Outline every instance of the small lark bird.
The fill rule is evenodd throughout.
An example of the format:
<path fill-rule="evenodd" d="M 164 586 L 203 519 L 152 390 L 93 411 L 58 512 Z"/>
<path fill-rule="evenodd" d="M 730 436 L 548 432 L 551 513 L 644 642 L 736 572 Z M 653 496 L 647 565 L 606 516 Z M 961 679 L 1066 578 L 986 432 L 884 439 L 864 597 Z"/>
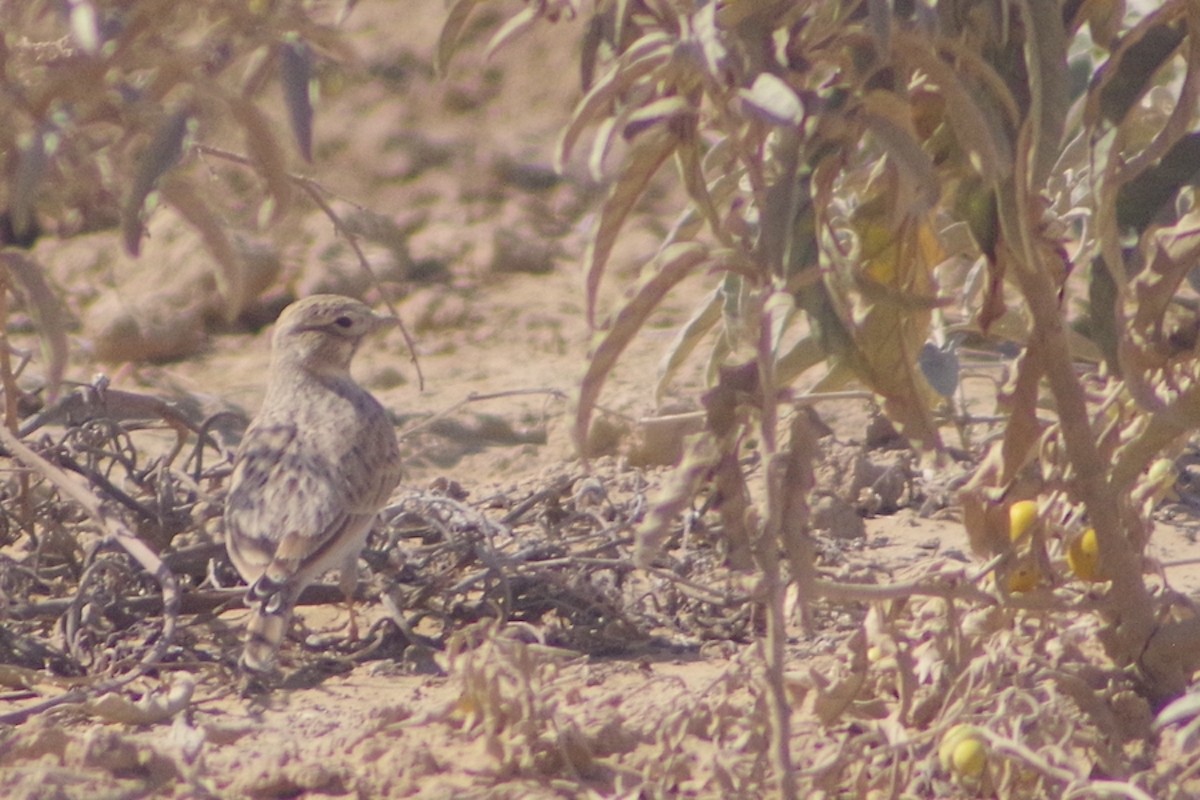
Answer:
<path fill-rule="evenodd" d="M 355 299 L 320 294 L 289 305 L 275 325 L 265 399 L 237 451 L 225 511 L 226 546 L 232 562 L 250 586 L 246 600 L 252 611 L 239 666 L 247 673 L 271 673 L 299 594 L 321 574 L 335 567 L 341 568 L 340 586 L 349 599 L 356 584 L 358 558 L 375 517 L 401 478 L 400 456 L 395 431 L 379 401 L 352 380 L 349 370 L 353 355 L 365 336 L 392 323 Z"/>

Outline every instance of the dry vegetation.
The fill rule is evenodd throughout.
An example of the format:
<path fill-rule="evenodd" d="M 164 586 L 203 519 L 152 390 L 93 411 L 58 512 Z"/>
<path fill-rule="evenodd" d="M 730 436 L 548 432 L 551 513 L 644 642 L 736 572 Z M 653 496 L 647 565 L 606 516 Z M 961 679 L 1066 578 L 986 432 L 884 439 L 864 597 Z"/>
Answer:
<path fill-rule="evenodd" d="M 1200 420 L 1195 272 L 1200 250 L 1200 6 L 1173 0 L 1146 12 L 1102 0 L 823 2 L 772 0 L 493 3 L 465 0 L 414 15 L 409 38 L 390 31 L 388 3 L 84 1 L 2 6 L 0 147 L 4 162 L 0 375 L 5 401 L 0 519 L 0 787 L 10 796 L 115 794 L 477 796 L 1190 797 L 1200 793 L 1200 705 L 1188 690 L 1200 665 L 1200 615 L 1150 555 L 1160 501 L 1187 490 L 1188 436 Z M 396 494 L 366 552 L 370 627 L 359 641 L 309 629 L 283 687 L 269 699 L 233 696 L 240 596 L 218 541 L 221 498 L 241 415 L 201 391 L 63 382 L 98 361 L 146 363 L 182 359 L 261 326 L 293 295 L 331 288 L 401 305 L 436 371 L 488 360 L 513 326 L 542 359 L 569 347 L 570 324 L 518 316 L 480 322 L 517 273 L 548 299 L 557 262 L 582 258 L 585 283 L 577 314 L 596 335 L 578 384 L 524 392 L 546 402 L 532 426 L 465 409 L 504 392 L 400 419 L 414 470 L 454 463 L 453 476 Z M 491 154 L 481 137 L 506 135 L 484 111 L 502 75 L 529 94 L 560 90 L 537 61 L 573 52 L 583 82 L 573 113 L 536 103 L 496 113 L 533 116 L 559 131 L 554 170 Z M 938 551 L 901 568 L 876 564 L 860 542 L 828 535 L 900 509 L 962 521 L 975 559 Z M 542 448 L 553 434 L 556 415 L 586 463 L 562 459 L 520 479 L 473 482 L 467 464 L 480 448 Z M 664 317 L 675 322 L 653 389 L 662 414 L 638 418 L 607 405 L 623 368 L 640 359 Z M 826 410 L 867 396 L 880 413 L 853 442 L 826 427 Z M 422 104 L 434 67 L 456 76 L 438 102 L 462 116 L 455 134 Z M 139 254 L 181 268 L 96 288 Z M 354 134 L 314 135 L 324 103 L 364 122 Z M 458 217 L 427 199 L 453 184 Z M 404 384 L 393 368 L 372 374 L 378 390 Z M 323 609 L 337 592 L 317 586 L 304 599 Z M 105 256 L 80 268 L 71 241 Z M 386 115 L 404 107 L 415 129 Z"/>

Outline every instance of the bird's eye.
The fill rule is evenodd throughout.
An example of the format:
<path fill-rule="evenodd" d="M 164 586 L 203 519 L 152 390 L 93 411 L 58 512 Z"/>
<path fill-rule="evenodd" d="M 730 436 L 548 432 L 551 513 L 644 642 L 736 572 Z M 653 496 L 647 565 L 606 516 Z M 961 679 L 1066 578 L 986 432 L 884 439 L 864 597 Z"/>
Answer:
<path fill-rule="evenodd" d="M 342 328 L 349 328 L 353 326 L 354 322 L 351 317 L 343 315 L 335 319 L 335 324 Z"/>

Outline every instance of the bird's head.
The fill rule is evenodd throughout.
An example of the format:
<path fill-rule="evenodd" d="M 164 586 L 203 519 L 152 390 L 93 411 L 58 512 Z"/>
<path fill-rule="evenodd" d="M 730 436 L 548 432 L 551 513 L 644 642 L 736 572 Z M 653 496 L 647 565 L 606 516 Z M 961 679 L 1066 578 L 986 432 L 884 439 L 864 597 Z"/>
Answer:
<path fill-rule="evenodd" d="M 391 318 L 378 315 L 360 301 L 339 295 L 317 295 L 295 302 L 286 308 L 277 321 L 272 340 L 272 359 L 276 362 L 287 362 L 316 374 L 347 375 L 354 354 L 364 337 L 375 331 L 392 325 L 395 321 Z"/>

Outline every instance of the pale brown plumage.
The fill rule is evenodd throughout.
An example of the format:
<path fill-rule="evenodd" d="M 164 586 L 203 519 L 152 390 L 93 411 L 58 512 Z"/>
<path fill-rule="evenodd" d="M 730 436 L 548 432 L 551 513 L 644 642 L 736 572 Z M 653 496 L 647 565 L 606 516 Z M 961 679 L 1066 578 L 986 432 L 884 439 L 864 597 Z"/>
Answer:
<path fill-rule="evenodd" d="M 333 295 L 319 295 L 293 303 L 280 315 L 272 339 L 272 353 L 263 405 L 239 446 L 225 508 L 226 547 L 233 564 L 250 586 L 246 597 L 252 610 L 240 665 L 251 672 L 271 672 L 295 603 L 303 589 L 328 569 L 341 567 L 341 586 L 349 594 L 355 584 L 357 560 L 375 516 L 401 478 L 400 457 L 394 430 L 382 406 L 352 379 L 348 368 L 362 338 L 392 321 L 376 315 L 360 301 Z"/>

